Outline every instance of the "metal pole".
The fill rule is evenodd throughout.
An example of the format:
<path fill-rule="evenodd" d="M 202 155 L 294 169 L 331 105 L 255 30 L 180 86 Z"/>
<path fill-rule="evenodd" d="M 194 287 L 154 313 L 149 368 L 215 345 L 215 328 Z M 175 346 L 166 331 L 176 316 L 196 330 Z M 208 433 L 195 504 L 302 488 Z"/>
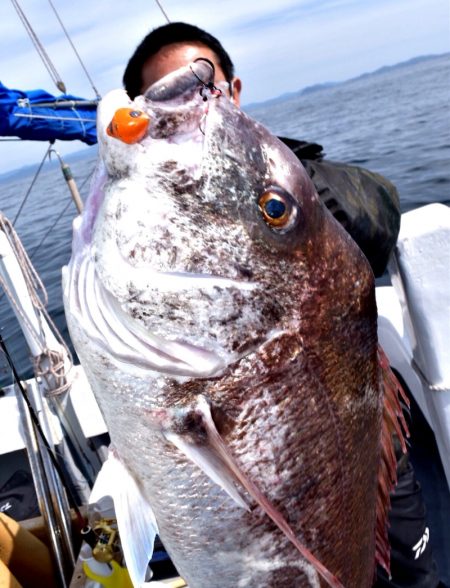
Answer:
<path fill-rule="evenodd" d="M 19 322 L 33 357 L 39 358 L 49 349 L 62 354 L 68 367 L 69 363 L 64 349 L 52 332 L 42 312 L 34 307 L 28 291 L 23 272 L 6 234 L 0 229 L 0 277 L 7 290 L 13 310 Z M 50 409 L 59 419 L 70 443 L 70 453 L 73 459 L 67 466 L 70 470 L 71 462 L 77 467 L 70 471 L 79 479 L 81 473 L 86 479 L 87 484 L 79 484 L 81 496 L 87 500 L 89 492 L 89 486 L 92 487 L 96 473 L 101 468 L 101 461 L 84 436 L 68 392 L 64 392 L 59 396 L 55 396 L 51 393 L 66 383 L 65 369 L 61 370 L 61 376 L 51 371 L 50 359 L 44 355 L 42 368 L 44 372 L 49 371 L 42 379 L 41 389 L 44 395 L 48 397 L 48 405 Z"/>
<path fill-rule="evenodd" d="M 58 522 L 61 538 L 68 560 L 67 565 L 71 565 L 72 570 L 75 565 L 76 560 L 72 543 L 71 526 L 70 509 L 65 491 L 61 481 L 55 471 L 50 459 L 48 452 L 44 446 L 42 440 L 37 438 L 41 457 L 53 506 L 55 517 Z M 40 394 L 39 388 L 35 380 L 30 383 L 30 399 L 35 410 L 45 436 L 50 446 L 54 450 L 51 433 L 43 399 Z"/>
<path fill-rule="evenodd" d="M 82 214 L 81 213 L 83 209 L 83 203 L 69 165 L 65 163 L 60 154 L 53 147 L 49 152 L 49 156 L 51 160 L 51 154 L 54 153 L 58 157 L 63 175 L 66 181 L 70 191 L 73 200 L 76 206 L 78 213 Z"/>
<path fill-rule="evenodd" d="M 70 191 L 73 200 L 76 206 L 78 213 L 81 213 L 83 209 L 83 203 L 75 181 L 72 174 L 71 170 L 68 164 L 64 163 L 61 159 L 61 169 Z"/>
<path fill-rule="evenodd" d="M 21 393 L 16 383 L 15 391 L 23 429 L 29 462 L 40 510 L 45 522 L 48 531 L 57 569 L 59 581 L 62 588 L 67 588 L 66 575 L 66 568 L 63 555 L 63 547 L 61 543 L 61 538 L 53 510 L 52 501 L 45 474 L 35 430 L 27 407 Z"/>
<path fill-rule="evenodd" d="M 71 474 L 79 473 L 77 490 L 81 498 L 87 502 L 90 494 L 90 490 L 94 484 L 97 473 L 100 470 L 102 463 L 96 451 L 92 448 L 91 443 L 84 435 L 77 416 L 75 412 L 69 392 L 55 395 L 48 394 L 46 396 L 49 407 L 52 412 L 59 420 L 69 443 L 71 445 L 69 453 L 71 457 Z"/>

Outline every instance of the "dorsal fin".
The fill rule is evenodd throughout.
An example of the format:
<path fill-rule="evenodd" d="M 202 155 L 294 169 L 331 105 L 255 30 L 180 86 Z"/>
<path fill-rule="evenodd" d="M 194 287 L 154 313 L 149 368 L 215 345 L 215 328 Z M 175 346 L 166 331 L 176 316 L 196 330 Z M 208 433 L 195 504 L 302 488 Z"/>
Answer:
<path fill-rule="evenodd" d="M 390 575 L 390 549 L 388 537 L 388 515 L 390 507 L 390 494 L 397 484 L 397 462 L 395 454 L 393 435 L 397 436 L 404 454 L 407 450 L 405 438 L 409 436 L 408 428 L 402 411 L 401 400 L 409 407 L 409 401 L 402 387 L 390 367 L 388 359 L 382 348 L 378 345 L 378 357 L 381 373 L 381 384 L 384 389 L 384 396 L 381 441 L 381 454 L 378 475 L 378 492 L 376 510 L 376 560 Z"/>

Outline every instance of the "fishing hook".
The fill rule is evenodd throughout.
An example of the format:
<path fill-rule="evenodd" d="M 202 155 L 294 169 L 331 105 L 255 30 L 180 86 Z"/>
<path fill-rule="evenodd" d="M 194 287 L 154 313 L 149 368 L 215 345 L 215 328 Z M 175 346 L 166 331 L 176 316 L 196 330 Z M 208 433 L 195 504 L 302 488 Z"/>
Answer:
<path fill-rule="evenodd" d="M 206 89 L 210 91 L 212 95 L 219 96 L 224 92 L 215 86 L 213 81 L 206 82 L 200 78 L 194 70 L 191 64 L 189 64 L 190 69 L 193 74 L 202 85 L 202 86 L 199 92 L 205 102 L 207 100 L 207 96 L 203 93 Z M 213 74 L 213 80 L 215 76 L 215 67 L 212 61 L 207 58 L 200 57 L 196 59 L 195 58 L 194 63 L 201 61 L 205 62 L 211 66 Z"/>
<path fill-rule="evenodd" d="M 205 94 L 205 90 L 208 90 L 212 95 L 217 97 L 222 95 L 223 93 L 221 89 L 216 87 L 213 81 L 206 82 L 200 78 L 194 70 L 191 63 L 189 67 L 195 78 L 203 85 L 200 89 L 199 93 L 205 103 L 209 97 Z M 212 68 L 213 78 L 214 80 L 215 76 L 215 67 L 212 61 L 207 58 L 200 57 L 196 59 L 195 58 L 194 63 L 201 61 L 206 62 Z M 205 120 L 208 108 L 207 108 L 199 124 L 199 128 L 201 133 L 205 136 L 205 132 L 203 127 Z"/>

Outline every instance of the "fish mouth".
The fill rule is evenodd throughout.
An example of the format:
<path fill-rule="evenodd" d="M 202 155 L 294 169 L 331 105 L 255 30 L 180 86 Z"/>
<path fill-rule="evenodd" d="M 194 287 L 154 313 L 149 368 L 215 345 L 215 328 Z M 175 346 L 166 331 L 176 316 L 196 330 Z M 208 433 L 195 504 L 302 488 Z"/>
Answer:
<path fill-rule="evenodd" d="M 187 96 L 191 97 L 198 92 L 199 88 L 206 87 L 212 84 L 214 79 L 214 66 L 210 61 L 204 58 L 199 58 L 193 62 L 170 73 L 150 86 L 144 93 L 146 99 L 156 104 L 167 103 L 177 104 L 186 101 Z"/>
<path fill-rule="evenodd" d="M 200 289 L 204 291 L 213 290 L 217 288 L 236 288 L 243 291 L 249 291 L 254 290 L 257 286 L 255 283 L 235 280 L 234 279 L 210 274 L 177 272 L 167 272 L 151 271 L 145 270 L 143 277 L 147 283 L 153 281 L 157 282 L 157 289 L 161 292 L 175 292 L 187 289 Z"/>
<path fill-rule="evenodd" d="M 176 377 L 208 378 L 218 376 L 232 363 L 236 361 L 242 354 L 229 351 L 220 346 L 210 349 L 179 338 L 166 338 L 150 332 L 127 312 L 117 298 L 101 282 L 90 256 L 86 255 L 75 264 L 69 266 L 70 278 L 68 295 L 73 315 L 86 334 L 114 363 L 119 364 L 121 368 L 136 371 L 136 369 L 150 370 Z M 208 274 L 195 274 L 176 272 L 150 272 L 146 271 L 146 281 L 158 277 L 158 291 L 175 293 L 187 289 L 207 291 L 230 288 L 238 288 L 244 291 L 254 290 L 256 284 Z"/>

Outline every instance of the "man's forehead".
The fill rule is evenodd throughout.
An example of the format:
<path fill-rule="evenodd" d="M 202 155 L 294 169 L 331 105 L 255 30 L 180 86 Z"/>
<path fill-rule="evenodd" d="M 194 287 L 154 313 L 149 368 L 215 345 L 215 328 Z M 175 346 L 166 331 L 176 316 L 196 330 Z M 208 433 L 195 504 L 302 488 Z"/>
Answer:
<path fill-rule="evenodd" d="M 192 42 L 181 42 L 167 45 L 163 47 L 146 61 L 142 69 L 142 86 L 141 91 L 143 92 L 151 85 L 166 75 L 184 66 L 200 57 L 205 57 L 213 62 L 216 68 L 216 81 L 224 80 L 225 78 L 217 57 L 211 49 L 202 43 Z"/>

